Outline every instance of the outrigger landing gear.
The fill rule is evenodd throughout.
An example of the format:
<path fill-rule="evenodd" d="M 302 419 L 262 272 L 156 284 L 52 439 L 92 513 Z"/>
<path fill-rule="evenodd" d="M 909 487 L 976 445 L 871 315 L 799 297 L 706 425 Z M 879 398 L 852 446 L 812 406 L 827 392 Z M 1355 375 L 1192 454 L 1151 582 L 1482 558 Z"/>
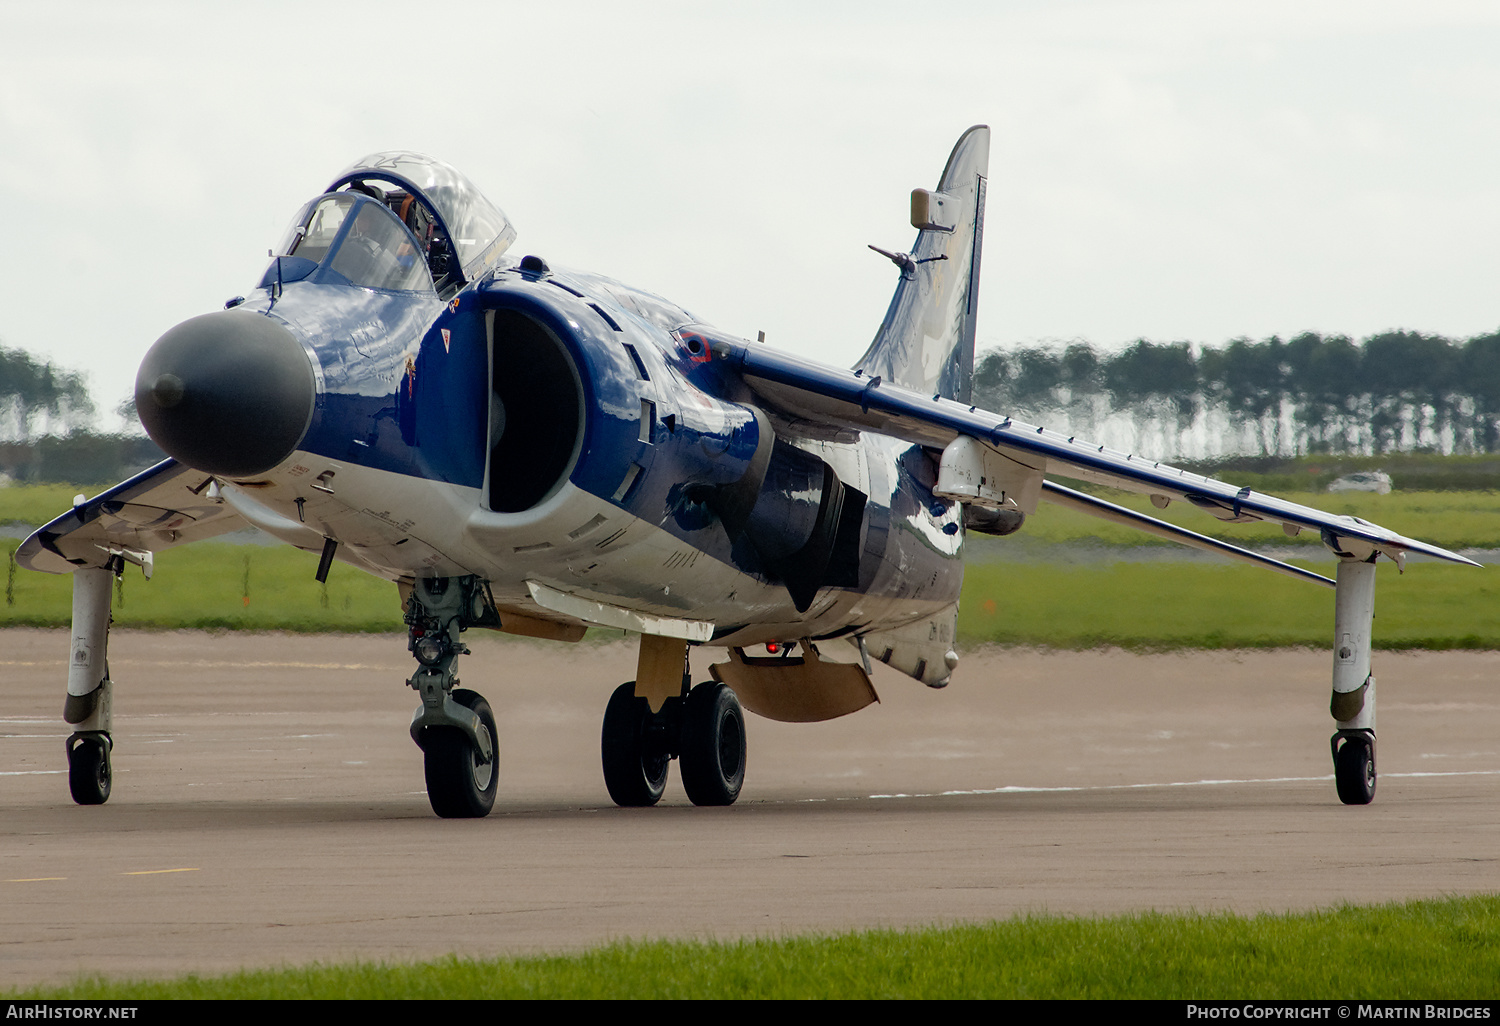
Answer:
<path fill-rule="evenodd" d="M 482 583 L 473 577 L 417 579 L 407 605 L 405 617 L 409 635 L 409 649 L 421 665 L 407 683 L 421 695 L 422 703 L 414 715 L 410 730 L 414 741 L 423 751 L 428 798 L 436 815 L 446 818 L 474 818 L 486 816 L 493 807 L 498 781 L 498 756 L 495 718 L 486 700 L 476 692 L 454 688 L 460 682 L 453 671 L 458 655 L 470 652 L 459 640 L 460 632 L 483 619 L 487 610 Z"/>
<path fill-rule="evenodd" d="M 67 693 L 63 719 L 74 729 L 65 743 L 69 766 L 69 788 L 74 801 L 81 805 L 101 805 L 110 797 L 112 782 L 112 683 L 108 675 L 107 649 L 111 604 L 111 585 L 124 564 L 116 555 L 106 567 L 86 567 L 74 571 L 71 647 Z"/>
<path fill-rule="evenodd" d="M 1376 789 L 1375 741 L 1376 683 L 1371 671 L 1371 642 L 1376 568 L 1373 554 L 1367 561 L 1341 560 L 1336 568 L 1335 643 L 1331 713 L 1338 727 L 1330 742 L 1334 763 L 1337 794 L 1344 804 L 1357 805 L 1370 804 Z"/>
<path fill-rule="evenodd" d="M 697 805 L 731 805 L 738 798 L 744 779 L 746 760 L 744 713 L 732 689 L 720 682 L 704 682 L 690 688 L 686 642 L 642 634 L 637 679 L 617 687 L 606 708 L 601 736 L 601 752 L 606 787 L 616 804 L 628 807 L 654 806 L 663 795 L 670 760 L 679 758 L 682 782 L 690 800 Z"/>

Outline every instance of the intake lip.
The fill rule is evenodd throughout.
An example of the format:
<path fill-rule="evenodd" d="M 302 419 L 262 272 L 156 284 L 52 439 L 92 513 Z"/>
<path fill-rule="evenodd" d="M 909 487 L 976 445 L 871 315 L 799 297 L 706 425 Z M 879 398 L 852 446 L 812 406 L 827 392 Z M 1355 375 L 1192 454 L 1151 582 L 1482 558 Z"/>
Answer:
<path fill-rule="evenodd" d="M 206 472 L 231 478 L 253 476 L 274 468 L 296 450 L 311 421 L 317 390 L 310 356 L 291 331 L 264 315 L 242 310 L 226 310 L 195 317 L 167 331 L 148 352 L 138 372 L 135 392 L 137 412 L 151 439 L 181 463 Z"/>

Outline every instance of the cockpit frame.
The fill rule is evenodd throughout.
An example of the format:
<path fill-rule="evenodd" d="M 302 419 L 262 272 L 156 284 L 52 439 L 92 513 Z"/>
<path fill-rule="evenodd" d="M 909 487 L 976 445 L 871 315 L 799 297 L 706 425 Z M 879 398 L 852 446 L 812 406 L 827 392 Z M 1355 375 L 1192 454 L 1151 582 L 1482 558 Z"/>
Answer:
<path fill-rule="evenodd" d="M 340 173 L 325 191 L 330 193 L 345 189 L 363 192 L 383 201 L 429 248 L 429 258 L 440 293 L 448 294 L 475 280 L 498 263 L 515 238 L 515 230 L 502 210 L 489 201 L 466 177 L 449 165 L 423 154 L 406 151 L 386 151 L 366 156 Z M 445 265 L 431 254 L 435 245 L 447 247 L 453 258 Z M 422 238 L 425 221 L 431 224 L 430 238 Z M 411 200 L 421 205 L 421 212 L 412 209 Z"/>

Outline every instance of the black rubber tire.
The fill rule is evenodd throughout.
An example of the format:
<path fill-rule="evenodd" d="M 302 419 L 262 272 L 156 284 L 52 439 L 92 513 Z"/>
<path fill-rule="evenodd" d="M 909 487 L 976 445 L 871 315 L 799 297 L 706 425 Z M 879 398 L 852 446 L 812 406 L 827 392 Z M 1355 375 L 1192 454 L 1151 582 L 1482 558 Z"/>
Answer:
<path fill-rule="evenodd" d="M 684 787 L 691 801 L 699 806 L 726 806 L 734 803 L 742 788 L 746 766 L 746 738 L 744 712 L 733 690 L 722 682 L 703 682 L 694 687 L 687 697 L 683 710 L 680 760 L 680 770 Z"/>
<path fill-rule="evenodd" d="M 100 805 L 107 801 L 111 793 L 112 775 L 109 746 L 107 742 L 97 738 L 85 737 L 68 747 L 69 787 L 73 800 L 79 805 Z"/>
<path fill-rule="evenodd" d="M 475 712 L 481 721 L 481 730 L 488 732 L 494 756 L 489 762 L 481 761 L 479 750 L 464 732 L 454 727 L 428 727 L 423 735 L 424 766 L 428 797 L 433 811 L 441 818 L 478 818 L 486 816 L 493 807 L 498 785 L 498 748 L 496 722 L 488 702 L 476 692 L 460 689 L 451 693 L 455 702 Z"/>
<path fill-rule="evenodd" d="M 635 682 L 627 682 L 614 691 L 606 707 L 601 734 L 601 755 L 606 786 L 613 801 L 623 807 L 646 807 L 654 805 L 663 797 L 671 755 L 663 741 L 662 714 L 653 714 L 646 699 L 635 696 Z"/>
<path fill-rule="evenodd" d="M 1365 805 L 1372 802 L 1376 789 L 1375 751 L 1372 738 L 1351 737 L 1345 740 L 1335 756 L 1335 775 L 1337 792 L 1341 802 L 1347 805 Z"/>

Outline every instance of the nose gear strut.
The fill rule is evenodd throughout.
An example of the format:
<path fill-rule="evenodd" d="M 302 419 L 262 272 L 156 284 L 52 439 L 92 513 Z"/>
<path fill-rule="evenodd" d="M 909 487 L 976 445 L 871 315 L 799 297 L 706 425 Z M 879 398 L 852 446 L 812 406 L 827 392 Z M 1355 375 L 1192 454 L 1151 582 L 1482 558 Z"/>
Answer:
<path fill-rule="evenodd" d="M 408 647 L 420 665 L 407 684 L 417 691 L 422 702 L 414 714 L 409 732 L 424 754 L 424 768 L 429 799 L 435 814 L 445 818 L 475 818 L 487 815 L 492 808 L 498 784 L 496 726 L 489 704 L 475 692 L 455 688 L 460 682 L 454 671 L 458 655 L 470 653 L 459 637 L 468 626 L 484 621 L 487 610 L 482 583 L 474 576 L 416 579 L 407 604 Z"/>

